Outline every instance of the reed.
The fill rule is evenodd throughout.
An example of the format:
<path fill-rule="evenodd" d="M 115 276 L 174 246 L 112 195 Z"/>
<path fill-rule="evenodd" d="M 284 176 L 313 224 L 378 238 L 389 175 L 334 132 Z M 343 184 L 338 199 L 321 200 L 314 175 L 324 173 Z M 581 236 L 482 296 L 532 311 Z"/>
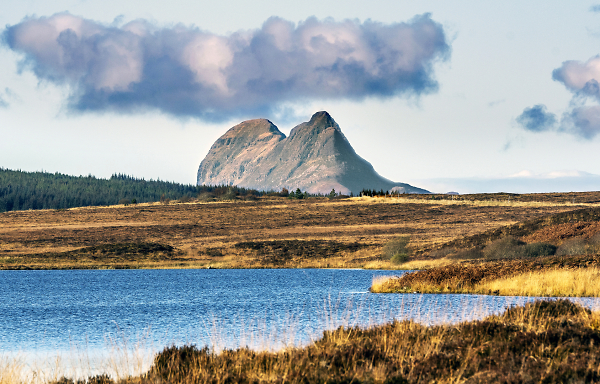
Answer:
<path fill-rule="evenodd" d="M 0 384 L 16 384 L 21 382 L 24 374 L 25 365 L 21 356 L 5 356 L 0 356 Z"/>
<path fill-rule="evenodd" d="M 395 321 L 373 326 L 343 326 L 324 332 L 322 336 L 305 346 L 284 345 L 277 349 L 253 350 L 245 347 L 217 350 L 189 345 L 168 347 L 155 355 L 149 370 L 135 375 L 94 374 L 82 379 L 56 378 L 56 374 L 45 375 L 45 380 L 20 379 L 20 360 L 10 361 L 0 360 L 0 380 L 1 384 L 50 383 L 58 384 L 201 383 L 359 383 L 368 382 L 385 384 L 431 382 L 441 383 L 484 382 L 596 382 L 600 380 L 600 352 L 597 347 L 600 336 L 600 312 L 594 312 L 567 300 L 533 302 L 509 309 L 501 314 L 455 324 L 447 324 L 427 326 L 413 321 Z M 333 313 L 338 309 L 327 308 Z"/>
<path fill-rule="evenodd" d="M 566 300 L 536 302 L 510 309 L 503 314 L 453 325 L 425 326 L 412 321 L 394 321 L 390 323 L 366 328 L 356 327 L 341 327 L 324 333 L 323 337 L 304 347 L 290 347 L 274 352 L 253 350 L 242 348 L 215 353 L 207 348 L 199 349 L 193 346 L 168 347 L 156 356 L 149 372 L 142 376 L 120 381 L 120 383 L 323 383 L 409 383 L 432 382 L 440 383 L 485 382 L 597 382 L 600 378 L 600 355 L 595 341 L 600 340 L 599 314 Z"/>

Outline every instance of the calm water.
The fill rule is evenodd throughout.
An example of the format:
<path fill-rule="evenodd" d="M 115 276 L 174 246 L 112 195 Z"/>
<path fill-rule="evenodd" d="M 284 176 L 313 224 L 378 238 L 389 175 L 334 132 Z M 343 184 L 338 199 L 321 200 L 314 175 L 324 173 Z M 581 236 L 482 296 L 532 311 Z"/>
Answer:
<path fill-rule="evenodd" d="M 111 340 L 126 340 L 131 343 L 141 340 L 155 351 L 173 343 L 235 347 L 241 345 L 260 347 L 262 343 L 305 343 L 318 336 L 324 329 L 344 325 L 379 323 L 396 318 L 400 319 L 411 318 L 427 323 L 452 322 L 499 312 L 508 306 L 525 302 L 527 298 L 502 297 L 471 295 L 419 295 L 372 294 L 367 292 L 374 275 L 389 275 L 391 271 L 347 270 L 97 270 L 75 271 L 0 271 L 0 351 L 59 351 L 72 349 L 74 345 L 99 350 L 106 349 Z M 586 306 L 600 306 L 598 299 L 582 299 Z"/>

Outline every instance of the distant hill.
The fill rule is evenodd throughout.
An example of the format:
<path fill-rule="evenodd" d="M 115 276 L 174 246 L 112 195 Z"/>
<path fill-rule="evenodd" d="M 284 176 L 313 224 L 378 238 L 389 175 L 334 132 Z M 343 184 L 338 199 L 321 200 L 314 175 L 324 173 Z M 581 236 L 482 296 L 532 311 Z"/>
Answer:
<path fill-rule="evenodd" d="M 310 120 L 295 127 L 287 138 L 270 120 L 260 119 L 245 121 L 232 128 L 216 141 L 198 168 L 197 184 L 216 184 L 233 185 L 260 190 L 280 190 L 284 188 L 291 190 L 298 188 L 311 194 L 328 193 L 333 189 L 339 192 L 357 194 L 364 189 L 379 190 L 393 190 L 402 193 L 430 193 L 423 189 L 414 187 L 408 184 L 393 182 L 377 174 L 371 164 L 357 155 L 337 124 L 327 112 L 322 111 L 314 114 Z"/>
<path fill-rule="evenodd" d="M 138 179 L 127 175 L 114 175 L 109 179 L 103 179 L 92 176 L 71 176 L 58 173 L 16 171 L 0 168 L 0 212 L 33 209 L 62 209 L 86 206 L 102 206 L 118 204 L 122 201 L 131 202 L 135 199 L 137 203 L 160 201 L 162 199 L 180 199 L 184 197 L 195 197 L 199 194 L 205 192 L 218 196 L 228 193 L 245 194 L 250 191 L 244 189 L 221 186 L 202 186 L 186 185 L 170 182 Z"/>

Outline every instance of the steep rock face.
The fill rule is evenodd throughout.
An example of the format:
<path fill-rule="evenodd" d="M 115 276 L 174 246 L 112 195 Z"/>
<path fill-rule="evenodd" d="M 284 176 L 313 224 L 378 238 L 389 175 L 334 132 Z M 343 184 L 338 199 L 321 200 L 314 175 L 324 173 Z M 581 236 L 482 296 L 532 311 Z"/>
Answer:
<path fill-rule="evenodd" d="M 243 122 L 230 129 L 213 144 L 208 154 L 202 162 L 198 172 L 197 179 L 199 184 L 214 185 L 236 185 L 241 186 L 263 182 L 256 171 L 260 167 L 260 163 L 271 153 L 278 143 L 285 139 L 285 135 L 279 131 L 277 127 L 268 120 L 264 119 L 257 119 Z"/>
<path fill-rule="evenodd" d="M 392 190 L 409 193 L 428 193 L 428 191 L 402 183 L 396 183 L 377 175 L 371 164 L 357 155 L 337 124 L 327 112 L 317 112 L 310 120 L 295 127 L 287 138 L 270 121 L 262 119 L 246 121 L 232 128 L 214 143 L 205 159 L 200 163 L 197 184 L 228 184 L 263 190 L 299 189 L 313 193 L 327 193 L 333 189 L 339 192 L 358 194 L 363 188 Z"/>

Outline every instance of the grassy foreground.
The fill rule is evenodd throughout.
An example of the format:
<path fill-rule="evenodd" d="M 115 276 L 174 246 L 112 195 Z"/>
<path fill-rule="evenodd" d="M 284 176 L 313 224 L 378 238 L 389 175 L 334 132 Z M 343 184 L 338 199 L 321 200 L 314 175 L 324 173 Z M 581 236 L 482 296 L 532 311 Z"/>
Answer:
<path fill-rule="evenodd" d="M 381 277 L 374 279 L 370 291 L 378 293 L 469 293 L 524 296 L 577 297 L 600 297 L 600 255 L 582 255 L 580 256 L 552 256 L 529 259 L 507 259 L 492 261 L 478 261 L 462 262 L 406 274 L 400 277 L 396 276 Z"/>
<path fill-rule="evenodd" d="M 564 299 L 555 301 L 541 301 L 510 309 L 502 314 L 455 325 L 426 326 L 410 321 L 398 321 L 366 329 L 358 328 L 339 329 L 326 332 L 322 338 L 305 347 L 287 349 L 276 352 L 258 352 L 247 349 L 226 350 L 220 353 L 188 346 L 167 348 L 157 355 L 151 368 L 146 374 L 117 381 L 121 383 L 399 383 L 433 382 L 438 383 L 536 382 L 600 382 L 600 315 Z M 87 383 L 114 383 L 109 376 L 98 376 L 88 379 Z M 72 384 L 72 380 L 64 378 L 55 383 Z"/>

